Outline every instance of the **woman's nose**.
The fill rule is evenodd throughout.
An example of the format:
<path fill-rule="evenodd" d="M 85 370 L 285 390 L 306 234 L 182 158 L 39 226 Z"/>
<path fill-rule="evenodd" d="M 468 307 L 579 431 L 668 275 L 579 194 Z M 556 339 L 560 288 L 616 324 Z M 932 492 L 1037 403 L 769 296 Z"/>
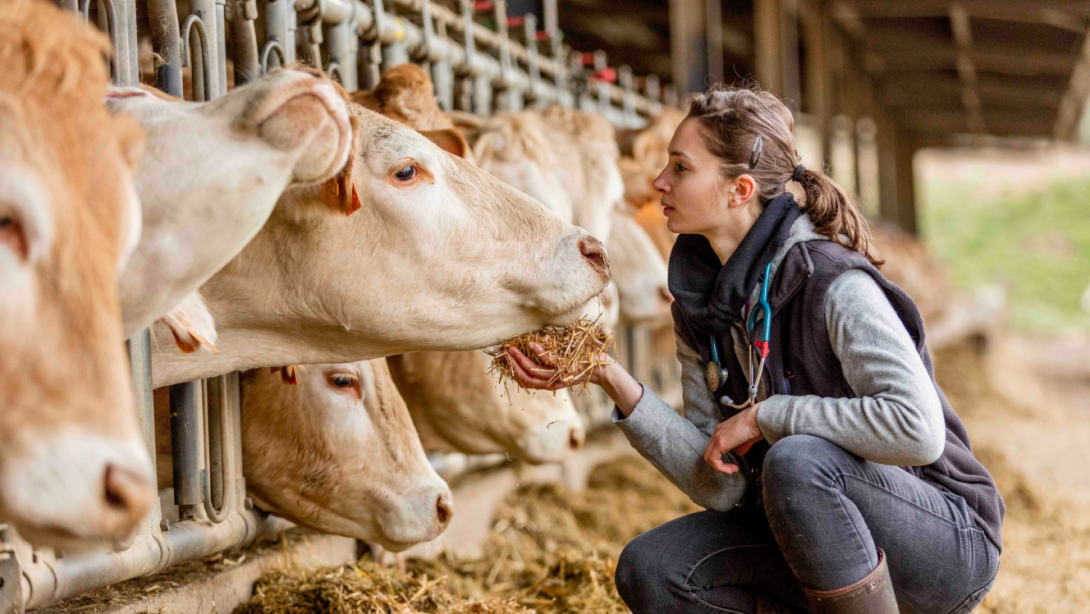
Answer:
<path fill-rule="evenodd" d="M 658 175 L 652 184 L 655 190 L 659 192 L 664 194 L 669 193 L 670 189 L 669 183 L 667 181 L 664 176 L 665 172 Z"/>

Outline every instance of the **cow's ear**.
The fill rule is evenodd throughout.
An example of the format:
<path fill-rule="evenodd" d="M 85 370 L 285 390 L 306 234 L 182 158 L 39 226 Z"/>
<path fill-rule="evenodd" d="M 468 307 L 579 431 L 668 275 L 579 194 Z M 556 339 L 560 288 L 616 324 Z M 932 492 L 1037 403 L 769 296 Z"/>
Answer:
<path fill-rule="evenodd" d="M 342 213 L 347 216 L 360 209 L 362 205 L 353 181 L 353 170 L 355 166 L 355 162 L 357 147 L 357 138 L 359 131 L 359 119 L 350 116 L 353 138 L 346 165 L 342 171 L 325 182 L 322 187 L 321 199 L 329 208 Z"/>
<path fill-rule="evenodd" d="M 444 150 L 458 157 L 465 158 L 469 157 L 470 147 L 462 131 L 455 128 L 444 129 L 420 132 L 420 133 Z"/>
<path fill-rule="evenodd" d="M 279 372 L 283 383 L 290 385 L 297 385 L 297 376 L 296 367 L 292 365 L 281 367 L 273 367 L 269 369 L 273 373 Z"/>
<path fill-rule="evenodd" d="M 177 346 L 182 353 L 192 353 L 198 350 L 213 352 L 218 351 L 214 345 L 217 339 L 217 332 L 214 319 L 198 291 L 193 291 L 182 302 L 171 310 L 158 321 L 166 325 L 174 337 Z"/>

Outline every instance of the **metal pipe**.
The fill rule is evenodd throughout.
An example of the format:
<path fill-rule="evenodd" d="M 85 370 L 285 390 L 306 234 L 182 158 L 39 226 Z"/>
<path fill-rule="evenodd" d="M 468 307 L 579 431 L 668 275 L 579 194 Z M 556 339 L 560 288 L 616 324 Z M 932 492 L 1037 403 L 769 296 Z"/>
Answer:
<path fill-rule="evenodd" d="M 201 413 L 200 408 L 202 393 L 200 380 L 170 386 L 170 414 L 174 486 L 174 502 L 180 509 L 180 518 L 192 517 L 192 508 L 202 504 L 202 491 L 200 479 L 200 468 L 201 451 L 200 428 Z"/>
<path fill-rule="evenodd" d="M 168 532 L 141 537 L 127 550 L 120 552 L 104 552 L 81 554 L 70 554 L 61 559 L 50 561 L 44 558 L 25 567 L 22 571 L 30 590 L 24 593 L 24 604 L 28 609 L 49 605 L 76 595 L 84 591 L 161 571 L 169 566 L 206 556 L 262 538 L 276 535 L 294 526 L 288 521 L 253 510 L 232 510 L 223 523 L 212 525 L 199 521 L 184 521 L 171 525 Z"/>
<path fill-rule="evenodd" d="M 290 0 L 265 0 L 265 41 L 262 51 L 262 69 L 267 72 L 269 65 L 267 60 L 273 48 L 278 47 L 277 53 L 279 54 L 281 65 L 295 61 L 296 56 L 295 43 L 297 20 L 295 9 Z"/>
<path fill-rule="evenodd" d="M 231 425 L 226 376 L 220 376 L 206 381 L 207 395 L 205 431 L 207 435 L 205 469 L 201 471 L 202 500 L 205 512 L 211 522 L 216 523 L 223 522 L 233 503 L 230 493 L 231 476 L 229 474 L 231 464 L 228 460 L 230 445 L 225 441 L 230 435 Z"/>
<path fill-rule="evenodd" d="M 213 97 L 211 84 L 213 79 L 209 46 L 205 25 L 199 15 L 194 14 L 187 17 L 181 28 L 181 40 L 183 45 L 182 56 L 183 66 L 191 67 L 192 95 L 194 100 L 207 101 Z M 192 38 L 195 33 L 197 36 L 197 40 L 200 46 L 200 53 L 194 56 Z"/>
<path fill-rule="evenodd" d="M 204 79 L 204 96 L 199 99 L 212 100 L 219 96 L 221 89 L 219 83 L 220 72 L 219 59 L 223 57 L 219 55 L 213 50 L 212 45 L 216 45 L 217 49 L 221 38 L 217 18 L 217 8 L 215 0 L 190 0 L 191 15 L 184 21 L 182 29 L 182 39 L 187 46 L 190 42 L 186 25 L 192 23 L 191 18 L 197 17 L 201 26 L 200 32 L 204 53 L 203 60 L 207 61 L 202 71 Z M 194 70 L 193 80 L 194 84 L 194 98 L 197 99 L 196 92 L 196 70 Z"/>
<path fill-rule="evenodd" d="M 347 91 L 353 92 L 359 89 L 357 75 L 357 50 L 359 45 L 354 25 L 351 21 L 347 20 L 327 27 L 326 34 L 327 49 L 330 66 L 336 64 L 339 70 L 338 80 Z M 329 67 L 328 72 L 333 76 L 333 70 Z"/>
<path fill-rule="evenodd" d="M 182 63 L 182 47 L 176 2 L 172 0 L 148 0 L 149 20 L 151 24 L 151 40 L 157 64 L 156 68 L 156 84 L 159 89 L 173 96 L 181 98 L 183 94 Z"/>
<path fill-rule="evenodd" d="M 257 17 L 257 7 L 256 0 L 232 0 L 231 11 L 231 18 L 228 25 L 228 34 L 231 40 L 234 78 L 235 87 L 241 86 L 254 80 L 261 76 L 261 67 L 254 21 Z"/>

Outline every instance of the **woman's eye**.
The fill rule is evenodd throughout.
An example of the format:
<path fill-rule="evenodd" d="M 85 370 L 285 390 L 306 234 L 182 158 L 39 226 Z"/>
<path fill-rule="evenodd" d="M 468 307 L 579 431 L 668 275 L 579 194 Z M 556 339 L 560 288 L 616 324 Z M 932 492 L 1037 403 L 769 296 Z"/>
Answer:
<path fill-rule="evenodd" d="M 685 168 L 684 166 L 679 163 L 675 165 L 676 171 L 679 172 L 684 172 Z"/>
<path fill-rule="evenodd" d="M 350 388 L 355 386 L 355 378 L 345 375 L 338 374 L 331 377 L 331 381 L 336 388 Z"/>
<path fill-rule="evenodd" d="M 415 177 L 417 173 L 417 169 L 415 165 L 409 165 L 402 168 L 395 173 L 395 177 L 400 181 L 409 181 Z"/>

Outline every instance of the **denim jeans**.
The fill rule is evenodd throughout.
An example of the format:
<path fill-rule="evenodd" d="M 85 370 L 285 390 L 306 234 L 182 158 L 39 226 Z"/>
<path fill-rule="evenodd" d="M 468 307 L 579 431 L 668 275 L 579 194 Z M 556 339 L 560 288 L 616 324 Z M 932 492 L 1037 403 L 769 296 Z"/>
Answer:
<path fill-rule="evenodd" d="M 687 612 L 755 614 L 757 597 L 808 611 L 802 585 L 819 591 L 846 587 L 866 577 L 878 564 L 876 548 L 883 548 L 902 614 L 963 614 L 972 610 L 990 590 L 999 566 L 999 551 L 977 526 L 963 498 L 941 490 L 900 468 L 866 461 L 825 440 L 798 434 L 775 443 L 766 454 L 763 469 L 763 508 L 737 507 L 726 512 L 704 511 L 676 519 L 638 537 L 626 546 L 617 565 L 616 582 L 620 595 L 635 614 Z"/>

